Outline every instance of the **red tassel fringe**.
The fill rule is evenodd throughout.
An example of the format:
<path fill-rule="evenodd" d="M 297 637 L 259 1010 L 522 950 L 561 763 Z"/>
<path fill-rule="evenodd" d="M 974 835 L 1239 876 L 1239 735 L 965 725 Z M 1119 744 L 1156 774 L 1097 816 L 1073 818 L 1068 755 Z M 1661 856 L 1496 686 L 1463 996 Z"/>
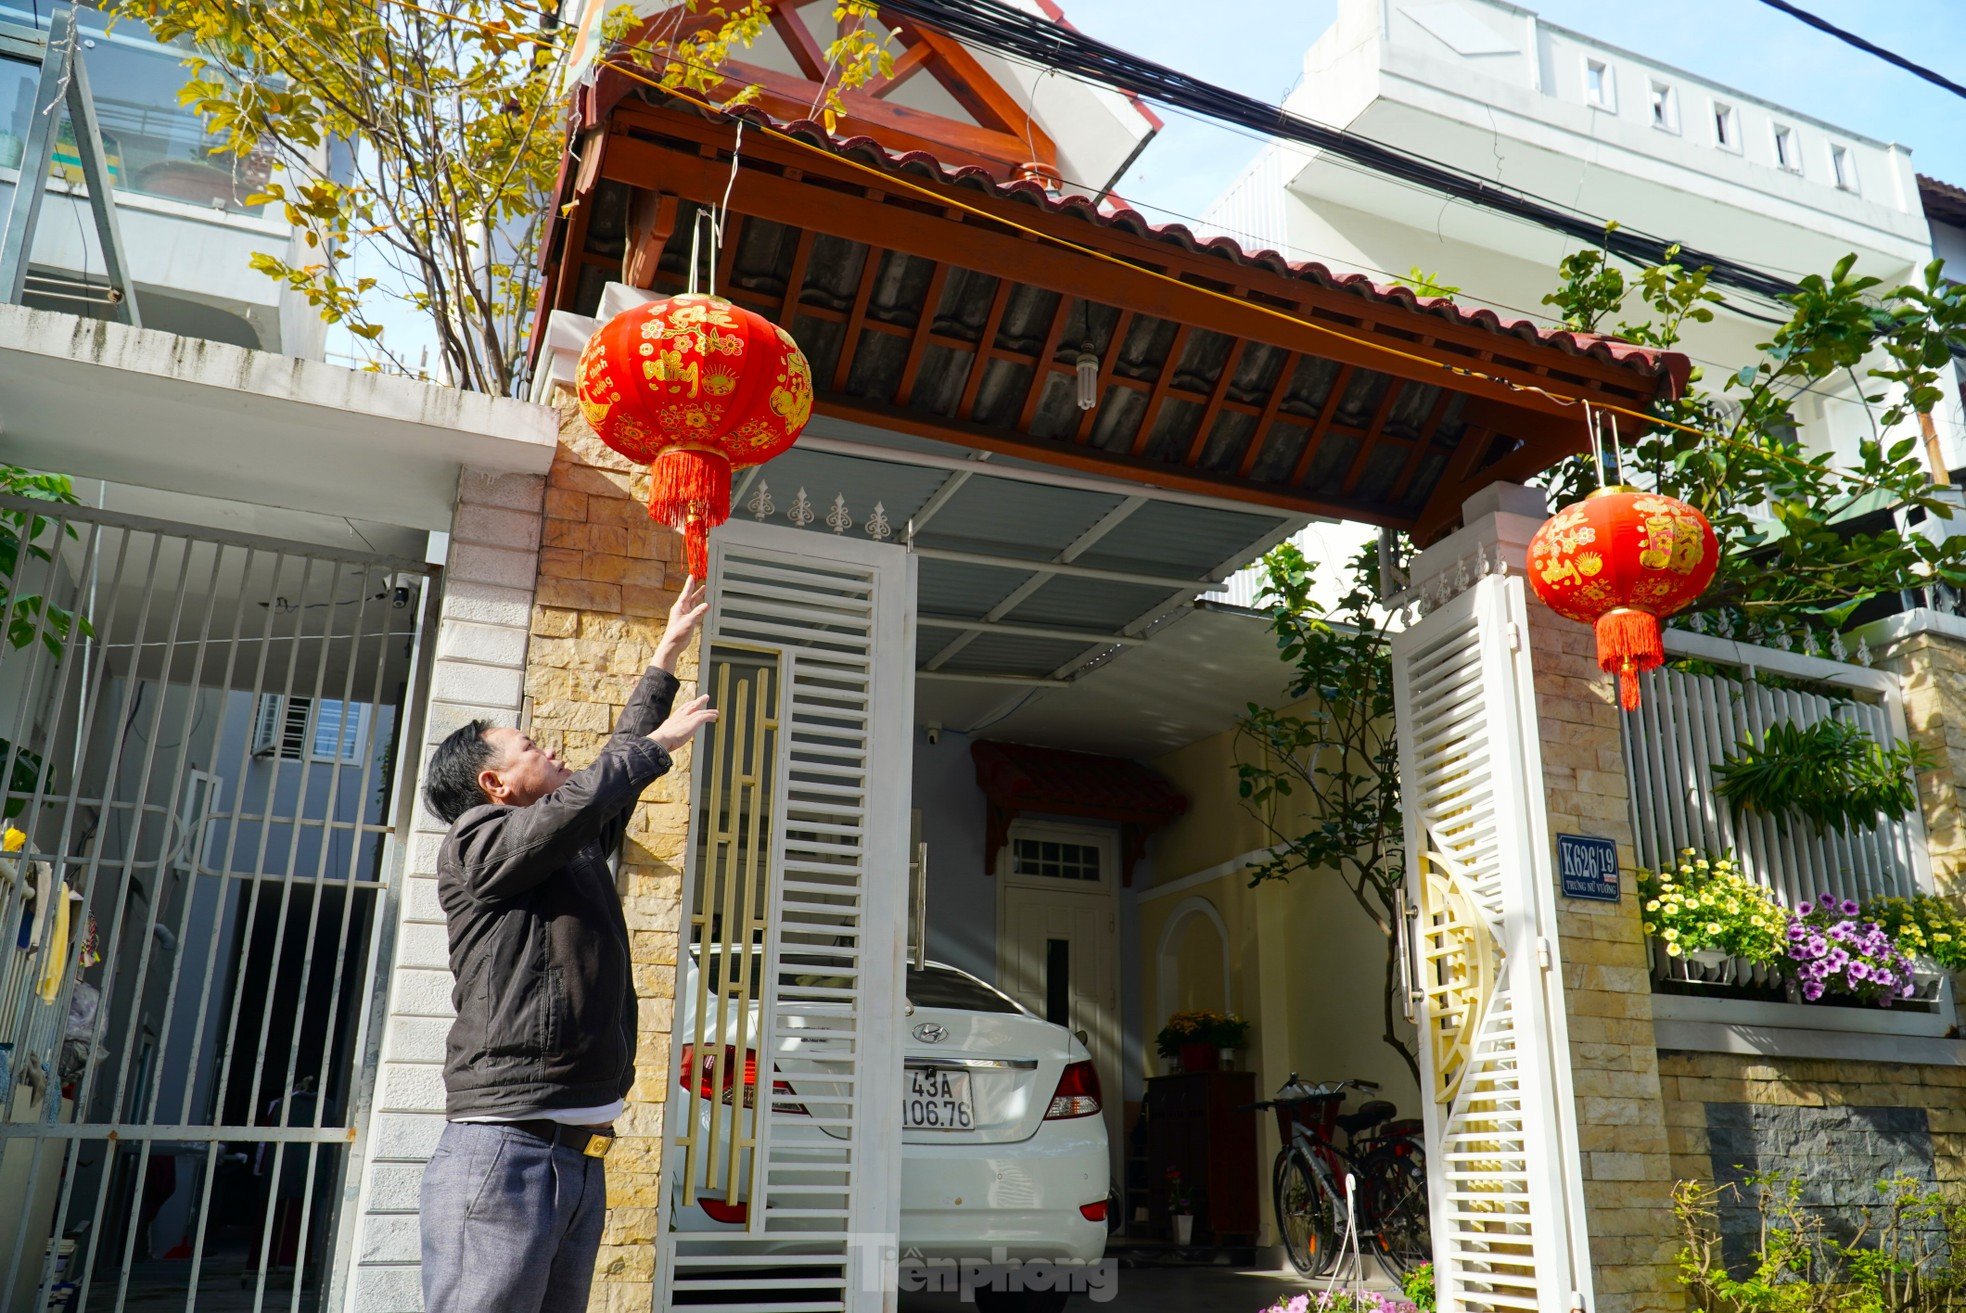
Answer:
<path fill-rule="evenodd" d="M 726 522 L 730 511 L 732 468 L 728 459 L 719 453 L 693 449 L 671 449 L 663 452 L 652 466 L 649 505 L 650 518 L 666 523 L 684 536 L 688 569 L 699 581 L 708 578 L 708 538 L 711 529 Z"/>
<path fill-rule="evenodd" d="M 1660 667 L 1664 661 L 1663 639 L 1658 619 L 1647 612 L 1621 606 L 1598 617 L 1595 627 L 1599 667 L 1619 677 L 1621 707 L 1628 712 L 1637 710 L 1640 705 L 1639 673 Z"/>

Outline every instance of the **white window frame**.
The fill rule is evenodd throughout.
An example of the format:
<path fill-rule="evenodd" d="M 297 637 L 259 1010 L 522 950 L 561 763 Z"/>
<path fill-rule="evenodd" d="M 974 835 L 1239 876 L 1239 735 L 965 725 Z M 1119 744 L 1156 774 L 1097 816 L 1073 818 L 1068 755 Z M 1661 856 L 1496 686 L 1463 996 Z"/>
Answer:
<path fill-rule="evenodd" d="M 252 755 L 256 760 L 301 761 L 308 759 L 311 753 L 314 716 L 313 700 L 309 697 L 279 693 L 261 693 L 255 705 L 252 726 Z M 297 736 L 293 735 L 291 723 L 297 716 L 301 722 Z M 289 736 L 295 739 L 290 749 Z"/>
<path fill-rule="evenodd" d="M 1117 842 L 1118 828 L 1114 823 L 1092 821 L 1077 823 L 1017 819 L 1012 822 L 1007 833 L 1000 872 L 1005 883 L 1034 888 L 1110 892 L 1118 886 L 1116 867 L 1121 859 Z M 1019 875 L 1016 869 L 1016 844 L 1022 839 L 1059 842 L 1100 849 L 1102 865 L 1098 881 L 1057 877 Z"/>
<path fill-rule="evenodd" d="M 1651 124 L 1655 129 L 1678 135 L 1682 130 L 1676 89 L 1671 83 L 1655 78 L 1648 78 L 1648 113 Z"/>
<path fill-rule="evenodd" d="M 1847 144 L 1831 142 L 1829 147 L 1832 178 L 1837 189 L 1853 194 L 1860 194 L 1860 182 L 1855 153 Z"/>
<path fill-rule="evenodd" d="M 307 735 L 307 755 L 310 760 L 347 765 L 360 764 L 363 745 L 366 741 L 369 708 L 366 704 L 322 698 L 312 707 Z M 330 703 L 337 706 L 339 718 L 335 751 L 321 752 L 322 708 Z"/>
<path fill-rule="evenodd" d="M 1738 154 L 1742 153 L 1741 119 L 1738 108 L 1730 103 L 1716 100 L 1710 102 L 1710 117 L 1714 146 Z"/>
<path fill-rule="evenodd" d="M 1615 68 L 1608 60 L 1586 55 L 1583 60 L 1583 91 L 1585 102 L 1592 107 L 1615 114 L 1617 110 L 1617 100 Z M 1593 88 L 1593 73 L 1598 75 L 1597 87 Z"/>
<path fill-rule="evenodd" d="M 1777 122 L 1771 125 L 1771 140 L 1776 166 L 1784 171 L 1799 174 L 1803 172 L 1803 165 L 1799 134 L 1793 126 Z M 1784 147 L 1785 139 L 1788 145 Z"/>

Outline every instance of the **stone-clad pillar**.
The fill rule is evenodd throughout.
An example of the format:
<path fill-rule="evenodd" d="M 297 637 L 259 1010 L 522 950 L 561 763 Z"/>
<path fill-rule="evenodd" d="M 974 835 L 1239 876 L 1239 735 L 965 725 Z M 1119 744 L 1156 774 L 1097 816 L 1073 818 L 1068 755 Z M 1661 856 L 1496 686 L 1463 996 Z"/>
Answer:
<path fill-rule="evenodd" d="M 685 573 L 674 533 L 649 519 L 645 503 L 648 475 L 596 439 L 570 400 L 560 400 L 560 443 L 545 487 L 544 522 L 524 684 L 532 736 L 578 765 L 590 759 L 610 732 L 628 691 L 651 660 Z M 681 877 L 687 830 L 690 749 L 677 753 L 675 768 L 647 791 L 629 826 L 617 880 L 628 924 L 639 1009 L 638 1077 L 607 1164 L 609 1213 L 589 1308 L 646 1313 L 653 1279 L 663 1111 L 666 1099 Z M 692 649 L 678 667 L 683 699 L 693 695 L 697 653 Z"/>
<path fill-rule="evenodd" d="M 1966 897 L 1966 618 L 1920 608 L 1868 627 L 1863 635 L 1878 655 L 1878 666 L 1900 675 L 1908 731 L 1912 739 L 1929 749 L 1934 766 L 1919 774 L 1918 785 L 1937 891 Z"/>

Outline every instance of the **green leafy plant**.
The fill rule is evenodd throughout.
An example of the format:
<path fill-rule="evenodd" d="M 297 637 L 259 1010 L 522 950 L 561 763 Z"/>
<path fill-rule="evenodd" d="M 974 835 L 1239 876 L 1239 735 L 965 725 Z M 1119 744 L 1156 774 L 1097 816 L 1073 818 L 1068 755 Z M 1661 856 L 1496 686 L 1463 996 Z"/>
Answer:
<path fill-rule="evenodd" d="M 518 383 L 539 287 L 537 248 L 565 151 L 570 59 L 583 25 L 562 21 L 560 5 L 524 5 L 508 0 L 447 0 L 439 5 L 379 4 L 372 0 L 314 0 L 307 4 L 239 4 L 216 0 L 108 0 L 106 13 L 146 25 L 159 41 L 183 46 L 191 74 L 178 99 L 202 118 L 213 142 L 207 153 L 219 166 L 265 176 L 246 203 L 267 205 L 296 228 L 301 244 L 252 256 L 250 266 L 306 299 L 322 318 L 356 335 L 373 368 L 420 375 L 424 366 L 383 339 L 386 322 L 408 317 L 435 339 L 442 378 L 461 388 L 506 396 Z M 706 99 L 733 100 L 720 69 L 735 47 L 749 45 L 771 25 L 766 0 L 683 0 L 662 22 L 647 25 L 625 4 L 604 15 L 600 34 L 609 43 L 643 32 L 631 46 L 610 48 L 607 58 L 652 69 L 649 81 Z M 824 113 L 831 117 L 840 91 L 894 70 L 867 0 L 836 0 L 842 33 L 831 48 Z"/>
<path fill-rule="evenodd" d="M 1237 722 L 1236 751 L 1239 799 L 1272 839 L 1271 856 L 1249 867 L 1251 886 L 1301 873 L 1340 880 L 1379 933 L 1385 946 L 1382 1037 L 1419 1081 L 1417 1058 L 1402 1026 L 1398 953 L 1404 849 L 1391 671 L 1385 627 L 1390 617 L 1368 581 L 1376 578 L 1376 554 L 1368 550 L 1351 563 L 1342 595 L 1329 607 L 1316 596 L 1315 569 L 1299 549 L 1286 543 L 1264 557 L 1260 604 L 1267 609 L 1278 655 L 1292 670 L 1285 706 L 1270 709 L 1251 702 Z"/>
<path fill-rule="evenodd" d="M 1716 1186 L 1682 1180 L 1673 1191 L 1673 1210 L 1679 1233 L 1677 1276 L 1698 1313 L 1957 1313 L 1966 1306 L 1966 1201 L 1955 1186 L 1935 1188 L 1903 1175 L 1875 1183 L 1875 1202 L 1861 1208 L 1860 1219 L 1848 1234 L 1832 1234 L 1822 1210 L 1805 1201 L 1801 1181 L 1777 1173 L 1757 1173 Z M 1730 1267 L 1723 1242 L 1722 1209 L 1742 1206 L 1753 1209 L 1755 1248 L 1744 1263 Z"/>
<path fill-rule="evenodd" d="M 1832 718 L 1803 727 L 1787 721 L 1768 727 L 1758 745 L 1750 738 L 1713 768 L 1719 794 L 1730 801 L 1738 812 L 1768 814 L 1780 823 L 1793 814 L 1809 821 L 1819 836 L 1829 831 L 1847 833 L 1902 819 L 1919 807 L 1914 778 L 1916 772 L 1932 769 L 1937 761 L 1923 745 L 1909 742 L 1886 749 L 1856 724 Z"/>
<path fill-rule="evenodd" d="M 1839 627 L 1865 600 L 1938 585 L 1966 588 L 1966 537 L 1903 529 L 1904 517 L 1874 516 L 1882 527 L 1858 531 L 1852 523 L 1886 509 L 1920 510 L 1942 521 L 1955 513 L 1956 493 L 1936 486 L 1915 417 L 1931 411 L 1953 352 L 1966 347 L 1966 288 L 1946 278 L 1936 261 L 1905 285 L 1888 286 L 1853 273 L 1854 257 L 1845 257 L 1829 273 L 1807 275 L 1785 299 L 1789 315 L 1758 345 L 1756 355 L 1727 369 L 1713 390 L 1697 368 L 1679 397 L 1654 403 L 1653 412 L 1694 431 L 1623 424 L 1623 479 L 1691 502 L 1713 523 L 1722 549 L 1718 575 L 1693 609 L 1725 615 L 1737 635 L 1751 637 L 1802 617 Z M 1652 348 L 1675 348 L 1689 325 L 1711 321 L 1726 299 L 1709 285 L 1707 272 L 1676 261 L 1626 273 L 1601 249 L 1575 252 L 1561 263 L 1562 284 L 1545 299 L 1575 331 L 1608 332 Z M 1869 422 L 1853 457 L 1803 450 L 1795 408 L 1798 397 L 1848 384 Z M 1559 462 L 1544 478 L 1554 503 L 1569 503 L 1598 487 L 1597 469 L 1588 457 Z"/>
<path fill-rule="evenodd" d="M 1401 1280 L 1401 1292 L 1414 1304 L 1419 1313 L 1435 1313 L 1437 1302 L 1435 1274 L 1432 1263 L 1424 1263 L 1412 1269 Z"/>
<path fill-rule="evenodd" d="M 1766 889 L 1743 876 L 1731 856 L 1705 857 L 1687 849 L 1676 867 L 1637 871 L 1645 934 L 1662 942 L 1669 957 L 1712 948 L 1760 965 L 1778 962 L 1787 945 L 1788 914 Z"/>
<path fill-rule="evenodd" d="M 62 536 L 77 537 L 73 525 L 60 533 L 57 520 L 31 509 L 0 509 L 0 616 L 4 616 L 6 644 L 17 651 L 39 642 L 56 661 L 62 659 L 72 638 L 94 635 L 88 619 L 60 605 L 45 593 L 23 592 L 25 575 L 33 561 L 52 565 Z M 21 814 L 48 774 L 48 765 L 40 754 L 0 737 L 0 759 L 11 762 L 5 781 L 6 799 L 0 813 L 8 820 Z M 16 498 L 59 506 L 80 504 L 69 478 L 0 464 L 0 492 Z"/>
<path fill-rule="evenodd" d="M 1906 954 L 1927 960 L 1948 971 L 1966 971 L 1966 911 L 1958 899 L 1926 894 L 1912 897 L 1894 897 L 1873 900 L 1862 905 L 1862 915 L 1882 927 Z"/>
<path fill-rule="evenodd" d="M 1450 298 L 1462 290 L 1459 286 L 1444 283 L 1438 273 L 1427 273 L 1417 265 L 1412 265 L 1406 275 L 1393 277 L 1391 281 L 1394 286 L 1406 287 L 1422 298 L 1444 297 Z"/>

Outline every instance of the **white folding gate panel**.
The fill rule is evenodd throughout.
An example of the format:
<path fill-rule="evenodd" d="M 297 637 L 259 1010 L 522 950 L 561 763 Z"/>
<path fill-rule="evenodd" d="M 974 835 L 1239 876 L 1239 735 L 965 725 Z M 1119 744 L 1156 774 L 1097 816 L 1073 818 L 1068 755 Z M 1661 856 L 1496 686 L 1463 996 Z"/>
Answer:
<path fill-rule="evenodd" d="M 1435 1262 L 1441 1307 L 1467 1311 L 1571 1309 L 1578 1294 L 1590 1308 L 1591 1289 L 1552 902 L 1549 850 L 1521 579 L 1490 575 L 1395 637 L 1392 647 L 1410 879 L 1418 912 L 1418 1006 Z"/>
<path fill-rule="evenodd" d="M 913 559 L 898 547 L 733 521 L 712 540 L 712 603 L 699 676 L 723 717 L 697 746 L 664 1153 L 656 1308 L 737 1299 L 759 1313 L 854 1313 L 893 1308 L 896 1297 L 886 1261 L 898 1226 L 901 1070 L 899 1032 L 906 916 L 913 673 Z"/>

